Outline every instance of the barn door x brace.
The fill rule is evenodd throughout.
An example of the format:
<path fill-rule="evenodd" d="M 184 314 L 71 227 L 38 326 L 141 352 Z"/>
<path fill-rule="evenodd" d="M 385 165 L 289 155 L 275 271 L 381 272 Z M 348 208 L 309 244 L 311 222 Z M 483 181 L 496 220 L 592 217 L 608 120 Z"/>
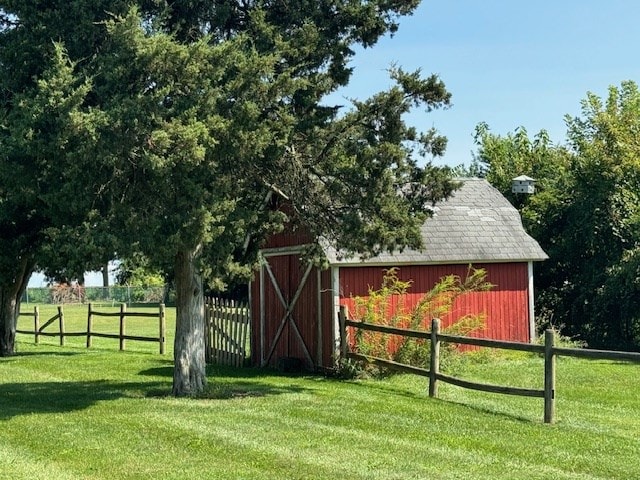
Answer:
<path fill-rule="evenodd" d="M 263 260 L 260 274 L 261 312 L 261 350 L 263 358 L 261 364 L 264 367 L 269 363 L 276 349 L 278 343 L 287 324 L 289 324 L 299 341 L 307 361 L 312 365 L 314 364 L 312 357 L 304 340 L 293 316 L 293 311 L 311 273 L 314 266 L 310 261 L 306 267 L 304 274 L 291 300 L 287 301 L 284 296 L 277 280 L 268 261 L 268 257 L 288 255 L 301 254 L 302 250 L 298 249 L 274 250 L 274 251 L 262 253 Z M 269 277 L 275 293 L 278 299 L 285 311 L 274 337 L 271 343 L 268 354 L 264 356 L 265 348 L 265 326 L 264 293 L 265 289 L 264 274 L 265 270 Z"/>

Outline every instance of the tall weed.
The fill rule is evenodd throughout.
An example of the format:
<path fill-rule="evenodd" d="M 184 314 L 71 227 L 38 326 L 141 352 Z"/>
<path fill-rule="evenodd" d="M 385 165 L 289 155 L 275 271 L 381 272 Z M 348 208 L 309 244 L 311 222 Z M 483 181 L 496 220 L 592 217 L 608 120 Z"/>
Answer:
<path fill-rule="evenodd" d="M 467 276 L 463 279 L 456 275 L 449 275 L 441 278 L 438 283 L 421 298 L 416 305 L 410 308 L 406 304 L 406 296 L 413 282 L 402 280 L 398 277 L 399 268 L 386 269 L 380 289 L 370 288 L 367 297 L 354 297 L 355 318 L 366 323 L 429 332 L 432 318 L 442 318 L 451 313 L 456 299 L 470 292 L 487 291 L 493 287 L 486 279 L 486 270 L 469 267 Z M 354 336 L 354 348 L 358 353 L 428 369 L 430 357 L 429 340 L 355 329 Z M 464 315 L 454 321 L 444 332 L 457 335 L 465 335 L 484 328 L 487 315 L 483 313 Z M 443 361 L 455 351 L 455 347 L 446 343 L 443 354 Z"/>

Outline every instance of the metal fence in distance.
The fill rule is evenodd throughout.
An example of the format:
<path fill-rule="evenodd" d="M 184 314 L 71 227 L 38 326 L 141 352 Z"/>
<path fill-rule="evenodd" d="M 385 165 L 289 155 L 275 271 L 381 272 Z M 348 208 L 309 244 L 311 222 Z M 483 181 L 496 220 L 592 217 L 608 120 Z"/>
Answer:
<path fill-rule="evenodd" d="M 27 288 L 22 298 L 22 303 L 37 304 L 46 304 L 55 305 L 77 303 L 89 303 L 118 305 L 124 303 L 128 305 L 148 303 L 152 304 L 167 303 L 167 286 L 121 286 L 99 287 L 87 287 L 75 285 L 57 285 L 41 288 Z"/>

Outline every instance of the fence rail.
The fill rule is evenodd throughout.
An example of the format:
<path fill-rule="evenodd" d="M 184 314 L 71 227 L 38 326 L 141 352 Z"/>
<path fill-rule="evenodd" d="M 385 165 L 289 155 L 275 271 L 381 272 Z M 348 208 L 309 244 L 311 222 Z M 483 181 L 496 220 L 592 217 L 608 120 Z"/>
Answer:
<path fill-rule="evenodd" d="M 347 318 L 346 309 L 342 306 L 339 313 L 340 333 L 340 349 L 342 357 L 372 362 L 377 365 L 418 375 L 429 377 L 429 396 L 436 398 L 438 394 L 438 382 L 444 382 L 464 388 L 494 393 L 544 398 L 544 423 L 553 423 L 555 418 L 556 384 L 556 357 L 561 356 L 568 356 L 580 358 L 606 360 L 640 362 L 640 353 L 555 347 L 555 333 L 551 329 L 545 332 L 544 345 L 538 345 L 516 342 L 494 340 L 444 334 L 440 332 L 440 320 L 434 318 L 430 332 L 407 330 L 355 321 Z M 440 343 L 450 343 L 529 352 L 544 355 L 544 389 L 532 389 L 475 382 L 462 379 L 440 373 Z M 349 351 L 347 327 L 429 340 L 430 356 L 429 370 Z"/>
<path fill-rule="evenodd" d="M 60 345 L 64 347 L 64 337 L 66 336 L 64 330 L 64 313 L 61 306 L 58 307 L 58 313 L 47 320 L 44 325 L 40 326 L 40 312 L 38 306 L 34 306 L 33 312 L 20 312 L 18 316 L 29 316 L 34 318 L 34 330 L 32 331 L 16 329 L 16 333 L 33 334 L 35 338 L 34 340 L 35 344 L 39 344 L 40 336 L 59 336 L 60 340 Z M 44 329 L 57 320 L 58 320 L 59 330 L 59 333 L 48 332 L 44 332 Z"/>
<path fill-rule="evenodd" d="M 120 350 L 125 350 L 127 340 L 138 341 L 155 342 L 159 343 L 159 353 L 164 355 L 166 339 L 166 313 L 164 304 L 160 304 L 158 313 L 127 311 L 125 303 L 121 305 L 119 312 L 106 312 L 94 310 L 90 302 L 88 308 L 86 331 L 66 332 L 65 328 L 64 311 L 62 306 L 57 307 L 58 313 L 50 318 L 41 326 L 39 307 L 35 306 L 33 312 L 19 312 L 20 316 L 34 317 L 34 330 L 15 329 L 17 333 L 34 335 L 35 343 L 39 344 L 40 336 L 59 337 L 61 346 L 65 345 L 65 337 L 73 337 L 86 336 L 86 347 L 90 348 L 94 337 L 118 339 L 120 343 Z M 158 336 L 139 336 L 126 334 L 126 320 L 130 317 L 158 318 Z M 104 333 L 95 331 L 93 327 L 93 317 L 119 317 L 119 333 Z M 47 332 L 43 330 L 58 320 L 58 332 Z"/>
<path fill-rule="evenodd" d="M 243 366 L 247 353 L 247 344 L 250 321 L 250 311 L 247 303 L 217 298 L 207 298 L 205 305 L 205 336 L 206 356 L 207 362 L 238 367 Z"/>

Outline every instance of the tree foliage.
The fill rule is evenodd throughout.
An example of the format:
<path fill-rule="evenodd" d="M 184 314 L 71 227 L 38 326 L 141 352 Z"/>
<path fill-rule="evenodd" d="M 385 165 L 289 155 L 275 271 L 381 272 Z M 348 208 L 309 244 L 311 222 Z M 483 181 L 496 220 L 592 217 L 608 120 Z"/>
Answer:
<path fill-rule="evenodd" d="M 18 90 L 12 90 L 14 78 L 2 78 L 0 85 L 3 101 L 0 105 L 0 252 L 0 324 L 3 334 L 0 344 L 0 352 L 4 355 L 14 353 L 15 323 L 19 309 L 18 301 L 35 266 L 47 261 L 47 245 L 65 235 L 70 228 L 82 225 L 91 215 L 92 209 L 85 194 L 85 186 L 72 186 L 67 180 L 79 175 L 79 164 L 91 145 L 97 120 L 96 115 L 83 107 L 90 85 L 86 80 L 76 78 L 73 73 L 74 67 L 61 44 L 52 44 L 50 56 L 43 62 L 44 68 L 36 81 L 29 82 Z M 16 46 L 8 41 L 3 43 L 1 65 L 13 58 L 11 47 Z"/>
<path fill-rule="evenodd" d="M 118 285 L 134 286 L 139 287 L 163 286 L 167 283 L 161 271 L 150 268 L 148 259 L 139 254 L 135 254 L 130 257 L 119 259 L 115 271 L 115 280 Z"/>
<path fill-rule="evenodd" d="M 540 242 L 551 258 L 539 266 L 536 280 L 538 291 L 538 311 L 544 322 L 563 326 L 567 334 L 580 336 L 592 345 L 619 348 L 638 348 L 640 344 L 640 313 L 638 309 L 638 253 L 640 246 L 640 96 L 636 83 L 624 81 L 620 87 L 611 87 L 605 101 L 590 92 L 582 103 L 582 116 L 567 119 L 567 146 L 552 145 L 543 131 L 531 141 L 523 129 L 504 137 L 490 133 L 485 124 L 478 127 L 478 164 L 484 167 L 487 178 L 519 207 L 526 227 Z M 510 194 L 510 179 L 521 173 L 537 179 L 536 194 L 532 196 Z"/>
<path fill-rule="evenodd" d="M 204 384 L 202 277 L 219 285 L 228 276 L 248 275 L 252 258 L 267 233 L 302 226 L 341 249 L 366 254 L 420 244 L 419 226 L 425 218 L 426 205 L 448 195 L 455 187 L 446 169 L 433 167 L 428 159 L 443 153 L 447 141 L 433 130 L 421 134 L 404 123 L 404 115 L 417 106 L 429 110 L 449 105 L 450 95 L 439 78 L 393 67 L 389 70 L 395 86 L 368 99 L 355 101 L 348 112 L 324 103 L 325 96 L 348 82 L 351 72 L 348 62 L 356 45 L 372 47 L 381 36 L 398 29 L 398 18 L 415 10 L 417 0 L 321 1 L 286 2 L 281 0 L 107 1 L 77 0 L 71 8 L 78 18 L 70 21 L 66 3 L 3 1 L 0 7 L 16 21 L 3 38 L 17 49 L 19 36 L 44 60 L 49 60 L 52 35 L 69 58 L 70 82 L 80 90 L 78 110 L 92 118 L 86 135 L 75 129 L 64 151 L 78 161 L 62 169 L 63 188 L 83 195 L 75 218 L 66 205 L 51 213 L 74 221 L 51 218 L 49 241 L 67 238 L 64 233 L 84 231 L 89 239 L 80 256 L 116 251 L 126 258 L 142 252 L 153 267 L 175 275 L 178 308 L 175 353 L 174 394 L 196 393 Z M 265 199 L 274 192 L 289 202 L 289 211 L 268 209 Z M 20 71 L 23 81 L 41 74 L 34 60 L 29 71 Z M 8 85 L 6 107 L 14 110 L 16 97 Z M 44 139 L 42 144 L 58 153 L 61 146 Z M 51 156 L 46 156 L 39 169 L 48 170 Z"/>

